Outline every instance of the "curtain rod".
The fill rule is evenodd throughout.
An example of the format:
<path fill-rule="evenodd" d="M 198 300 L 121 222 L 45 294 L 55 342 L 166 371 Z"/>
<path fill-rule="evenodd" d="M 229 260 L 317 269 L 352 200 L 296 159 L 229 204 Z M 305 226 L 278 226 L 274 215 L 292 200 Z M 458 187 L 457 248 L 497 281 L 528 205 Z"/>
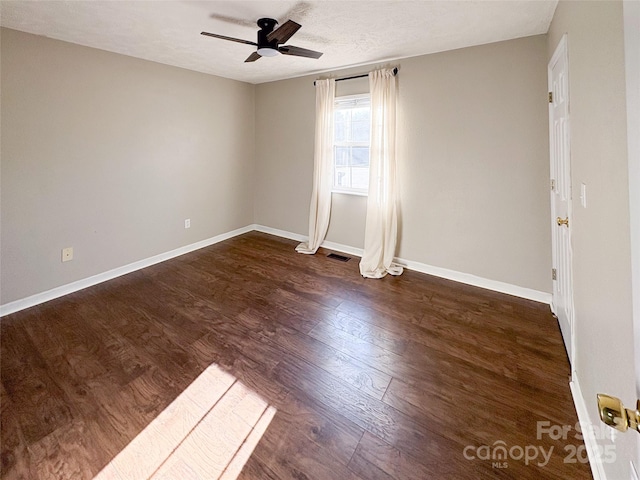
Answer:
<path fill-rule="evenodd" d="M 347 77 L 339 78 L 335 79 L 336 82 L 354 79 L 368 77 L 368 74 L 359 74 L 361 75 L 356 75 Z M 398 71 L 399 70 L 396 66 L 393 70 L 393 76 L 397 75 Z M 314 81 L 313 84 L 316 85 L 316 81 Z"/>

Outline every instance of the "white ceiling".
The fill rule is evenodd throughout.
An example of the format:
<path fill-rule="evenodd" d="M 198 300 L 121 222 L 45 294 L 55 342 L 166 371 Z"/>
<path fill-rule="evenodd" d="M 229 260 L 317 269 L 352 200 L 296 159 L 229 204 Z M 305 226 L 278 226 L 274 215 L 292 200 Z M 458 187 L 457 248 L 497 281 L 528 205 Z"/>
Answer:
<path fill-rule="evenodd" d="M 197 71 L 252 83 L 260 83 L 358 65 L 379 62 L 546 33 L 558 0 L 457 1 L 453 0 L 426 1 L 376 0 L 308 0 L 304 1 L 270 0 L 251 1 L 237 0 L 191 1 L 103 1 L 99 0 L 63 1 L 22 1 L 0 0 L 0 24 L 5 27 Z M 319 60 L 281 55 L 271 58 L 262 58 L 253 63 L 243 63 L 255 47 L 199 35 L 202 30 L 256 42 L 257 18 L 270 17 L 283 22 L 290 18 L 303 26 L 286 44 L 325 52 Z"/>

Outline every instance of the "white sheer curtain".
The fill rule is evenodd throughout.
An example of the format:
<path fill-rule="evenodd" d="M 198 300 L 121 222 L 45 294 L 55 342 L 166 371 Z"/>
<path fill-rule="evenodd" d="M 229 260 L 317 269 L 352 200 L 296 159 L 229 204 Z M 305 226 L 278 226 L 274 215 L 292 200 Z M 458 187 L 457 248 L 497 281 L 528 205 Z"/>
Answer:
<path fill-rule="evenodd" d="M 309 242 L 299 244 L 296 249 L 299 253 L 314 254 L 322 243 L 326 235 L 329 223 L 331 206 L 331 194 L 333 167 L 334 104 L 335 100 L 335 79 L 316 80 L 316 117 L 313 185 L 310 207 L 309 228 Z"/>
<path fill-rule="evenodd" d="M 387 274 L 400 275 L 404 269 L 393 262 L 397 238 L 397 199 L 396 176 L 396 79 L 392 69 L 381 69 L 369 73 L 369 79 L 371 102 L 370 183 L 367 204 L 364 250 L 360 265 L 361 276 L 372 278 L 381 278 Z"/>

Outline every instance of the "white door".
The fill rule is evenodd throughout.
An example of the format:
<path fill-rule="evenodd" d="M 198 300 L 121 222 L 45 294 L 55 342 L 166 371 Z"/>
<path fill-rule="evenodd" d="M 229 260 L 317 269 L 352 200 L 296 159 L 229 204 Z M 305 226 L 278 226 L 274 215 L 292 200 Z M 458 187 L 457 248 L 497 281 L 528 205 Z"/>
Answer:
<path fill-rule="evenodd" d="M 569 360 L 573 365 L 573 342 L 574 320 L 571 239 L 571 181 L 570 162 L 569 95 L 567 41 L 566 33 L 562 38 L 548 66 L 550 147 L 552 243 L 552 269 L 553 284 L 552 309 L 558 319 Z"/>

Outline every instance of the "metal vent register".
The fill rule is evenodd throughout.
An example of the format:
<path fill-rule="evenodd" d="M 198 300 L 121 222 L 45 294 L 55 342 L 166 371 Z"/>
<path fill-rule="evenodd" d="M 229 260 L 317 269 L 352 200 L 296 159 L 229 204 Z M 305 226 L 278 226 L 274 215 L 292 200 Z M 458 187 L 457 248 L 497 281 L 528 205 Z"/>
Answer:
<path fill-rule="evenodd" d="M 334 253 L 331 253 L 327 255 L 328 258 L 336 260 L 343 262 L 346 262 L 350 260 L 350 257 L 345 256 Z"/>

